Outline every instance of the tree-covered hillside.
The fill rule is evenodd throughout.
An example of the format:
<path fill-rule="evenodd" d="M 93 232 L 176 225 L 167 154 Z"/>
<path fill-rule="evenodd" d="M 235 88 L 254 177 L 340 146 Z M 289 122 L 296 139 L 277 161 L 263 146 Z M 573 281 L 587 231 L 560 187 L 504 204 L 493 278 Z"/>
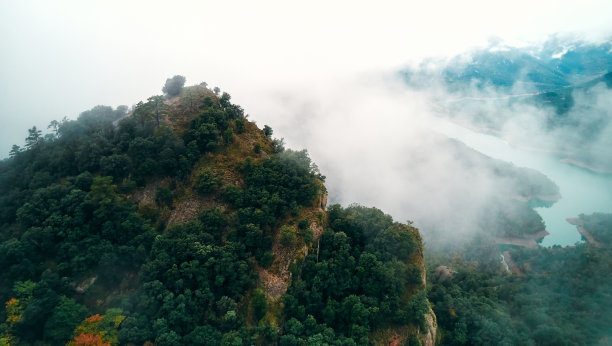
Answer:
<path fill-rule="evenodd" d="M 183 88 L 184 78 L 173 77 L 164 85 L 165 96 L 153 96 L 131 108 L 98 106 L 81 114 L 77 120 L 52 121 L 48 135 L 33 127 L 29 130 L 24 149 L 14 145 L 10 158 L 0 162 L 0 301 L 0 345 L 154 345 L 309 345 L 313 344 L 358 345 L 393 341 L 425 342 L 425 332 L 435 336 L 435 324 L 424 290 L 423 246 L 417 228 L 392 221 L 390 217 L 375 208 L 333 206 L 326 212 L 324 178 L 305 151 L 284 150 L 282 140 L 272 139 L 272 130 L 266 126 L 263 131 L 247 119 L 242 108 L 232 103 L 229 94 L 209 90 L 205 84 Z"/>
<path fill-rule="evenodd" d="M 570 247 L 532 248 L 513 246 L 497 246 L 489 240 L 482 239 L 458 251 L 443 253 L 428 249 L 427 255 L 428 273 L 428 298 L 438 319 L 438 330 L 443 345 L 608 345 L 612 339 L 612 306 L 608 303 L 612 292 L 612 254 L 609 247 L 600 247 L 587 243 Z M 612 230 L 612 222 L 606 221 L 597 214 L 585 222 L 597 222 L 599 231 L 609 234 Z M 503 253 L 503 262 L 499 261 Z"/>

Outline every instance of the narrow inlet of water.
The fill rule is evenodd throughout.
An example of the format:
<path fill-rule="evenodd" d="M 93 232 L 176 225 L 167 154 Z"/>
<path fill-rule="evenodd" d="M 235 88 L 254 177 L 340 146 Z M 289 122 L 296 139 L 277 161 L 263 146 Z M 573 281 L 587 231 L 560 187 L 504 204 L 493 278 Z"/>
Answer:
<path fill-rule="evenodd" d="M 434 129 L 450 138 L 459 140 L 468 146 L 492 158 L 510 162 L 520 167 L 532 168 L 544 174 L 558 185 L 562 196 L 560 200 L 548 208 L 535 208 L 542 218 L 550 235 L 544 238 L 542 245 L 547 246 L 559 245 L 564 246 L 573 245 L 581 240 L 581 236 L 577 231 L 576 227 L 566 222 L 566 218 L 576 217 L 580 214 L 590 214 L 596 212 L 612 213 L 612 176 L 596 174 L 583 169 L 563 163 L 552 154 L 531 151 L 514 147 L 498 137 L 473 131 L 446 120 L 440 119 Z"/>

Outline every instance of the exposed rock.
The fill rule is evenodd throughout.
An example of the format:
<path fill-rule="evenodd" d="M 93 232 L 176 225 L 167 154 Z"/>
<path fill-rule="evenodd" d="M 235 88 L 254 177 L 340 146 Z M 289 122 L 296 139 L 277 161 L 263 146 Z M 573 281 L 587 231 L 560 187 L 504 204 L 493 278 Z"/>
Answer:
<path fill-rule="evenodd" d="M 306 257 L 310 251 L 316 251 L 316 247 L 317 241 L 323 232 L 323 227 L 320 221 L 320 216 L 321 210 L 317 208 L 304 208 L 299 216 L 294 219 L 297 220 L 306 219 L 310 221 L 309 226 L 313 233 L 313 242 L 308 245 L 302 243 L 303 245 L 294 244 L 289 246 L 283 245 L 277 237 L 274 242 L 271 250 L 274 255 L 274 260 L 269 268 L 265 269 L 262 268 L 258 269 L 260 285 L 265 291 L 268 298 L 274 301 L 278 300 L 287 290 L 291 280 L 291 275 L 290 266 L 297 261 Z M 298 232 L 295 225 L 288 225 L 297 234 Z M 315 248 L 310 247 L 313 243 Z"/>
<path fill-rule="evenodd" d="M 142 190 L 139 190 L 133 193 L 132 198 L 139 203 L 139 205 L 151 204 L 155 204 L 155 197 L 158 189 L 161 185 L 162 181 L 156 181 L 146 185 Z"/>
<path fill-rule="evenodd" d="M 278 300 L 280 297 L 286 293 L 288 286 L 288 278 L 283 278 L 279 276 L 273 274 L 262 268 L 259 268 L 258 271 L 259 275 L 259 279 L 268 297 L 274 301 Z"/>
<path fill-rule="evenodd" d="M 222 206 L 220 203 L 216 202 L 211 198 L 208 199 L 195 196 L 193 197 L 176 203 L 175 209 L 173 209 L 167 224 L 168 228 L 176 224 L 182 224 L 193 219 L 199 215 L 203 210 L 210 209 L 216 206 Z"/>
<path fill-rule="evenodd" d="M 95 276 L 84 280 L 78 284 L 74 283 L 73 284 L 75 292 L 80 293 L 85 293 L 96 281 L 98 277 L 99 276 Z"/>
<path fill-rule="evenodd" d="M 436 342 L 437 330 L 437 321 L 434 312 L 430 309 L 429 313 L 425 314 L 425 318 L 427 325 L 427 332 L 419 335 L 420 340 L 422 345 L 429 346 L 434 346 Z"/>
<path fill-rule="evenodd" d="M 448 279 L 452 279 L 453 275 L 454 275 L 454 271 L 453 270 L 446 266 L 438 266 L 435 270 L 434 274 L 437 281 L 442 282 L 443 282 Z"/>
<path fill-rule="evenodd" d="M 397 334 L 396 333 L 388 344 L 390 346 L 399 346 L 402 342 L 403 341 L 400 335 Z"/>
<path fill-rule="evenodd" d="M 507 264 L 508 268 L 509 271 L 518 276 L 523 276 L 524 274 L 513 259 L 509 251 L 504 251 L 503 254 L 505 263 Z"/>
<path fill-rule="evenodd" d="M 320 199 L 320 208 L 324 210 L 325 210 L 327 202 L 327 195 L 326 193 L 322 195 Z"/>
<path fill-rule="evenodd" d="M 585 238 L 587 242 L 598 248 L 602 248 L 604 244 L 602 244 L 596 240 L 590 232 L 584 228 L 584 222 L 579 218 L 566 218 L 566 221 L 571 224 L 576 226 L 579 233 Z"/>
<path fill-rule="evenodd" d="M 534 234 L 526 235 L 522 237 L 494 237 L 496 244 L 505 244 L 516 245 L 534 249 L 539 247 L 538 240 L 543 238 L 550 234 L 545 230 Z"/>
<path fill-rule="evenodd" d="M 437 322 L 435 314 L 430 308 L 428 313 L 424 315 L 427 331 L 421 331 L 417 328 L 411 325 L 407 325 L 399 327 L 398 326 L 379 332 L 376 339 L 374 340 L 374 344 L 379 345 L 397 346 L 402 345 L 412 345 L 409 341 L 412 336 L 416 336 L 421 345 L 432 346 L 436 345 L 437 331 Z"/>
<path fill-rule="evenodd" d="M 313 232 L 313 240 L 318 240 L 324 231 L 323 226 L 320 225 L 316 222 L 311 222 L 309 226 L 310 228 Z"/>

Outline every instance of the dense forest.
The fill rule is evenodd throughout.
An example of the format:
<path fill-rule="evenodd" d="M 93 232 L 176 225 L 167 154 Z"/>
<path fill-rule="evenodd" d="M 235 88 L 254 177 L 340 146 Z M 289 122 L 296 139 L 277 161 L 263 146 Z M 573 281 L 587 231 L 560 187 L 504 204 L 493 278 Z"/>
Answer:
<path fill-rule="evenodd" d="M 10 157 L 0 163 L 0 301 L 0 345 L 253 345 L 358 345 L 390 342 L 421 343 L 432 324 L 432 314 L 424 291 L 423 245 L 417 228 L 395 222 L 380 210 L 355 205 L 345 208 L 334 204 L 326 212 L 324 178 L 305 151 L 285 150 L 282 140 L 273 139 L 270 126 L 261 130 L 248 120 L 241 107 L 232 103 L 230 95 L 202 84 L 184 88 L 185 77 L 177 76 L 167 80 L 163 95 L 153 96 L 131 108 L 99 106 L 80 114 L 77 120 L 52 121 L 47 135 L 35 127 L 28 130 L 25 147 L 13 146 Z"/>
<path fill-rule="evenodd" d="M 498 246 L 490 239 L 482 238 L 459 251 L 443 253 L 427 249 L 428 279 L 428 296 L 437 318 L 441 344 L 452 345 L 608 345 L 612 339 L 612 306 L 608 303 L 612 293 L 612 260 L 610 248 L 600 248 L 588 243 L 567 247 L 554 246 L 549 248 L 538 247 L 533 249 L 515 246 Z M 607 234 L 612 230 L 612 223 L 608 222 L 605 226 Z M 504 257 L 500 264 L 500 252 Z"/>

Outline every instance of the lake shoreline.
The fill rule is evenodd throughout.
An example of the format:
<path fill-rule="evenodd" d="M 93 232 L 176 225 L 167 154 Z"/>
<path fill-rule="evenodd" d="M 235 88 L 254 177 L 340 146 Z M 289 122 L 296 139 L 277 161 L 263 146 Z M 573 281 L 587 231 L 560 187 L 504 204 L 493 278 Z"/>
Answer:
<path fill-rule="evenodd" d="M 552 150 L 533 147 L 516 143 L 503 136 L 502 132 L 499 130 L 487 127 L 478 127 L 466 121 L 461 121 L 449 116 L 438 115 L 443 119 L 451 122 L 457 125 L 480 134 L 489 135 L 496 137 L 506 143 L 510 146 L 520 150 L 524 150 L 539 153 L 558 156 L 559 157 L 559 161 L 570 166 L 581 168 L 595 174 L 612 175 L 612 170 L 593 166 L 585 163 L 577 159 L 567 157 L 568 153 L 566 152 Z"/>
<path fill-rule="evenodd" d="M 550 195 L 535 195 L 525 196 L 515 195 L 511 197 L 511 198 L 521 202 L 527 203 L 531 201 L 536 201 L 549 202 L 554 203 L 559 201 L 562 197 L 560 193 L 556 193 L 558 194 Z"/>
<path fill-rule="evenodd" d="M 581 242 L 581 233 L 577 232 L 576 227 L 566 222 L 565 217 L 609 209 L 612 204 L 612 195 L 608 194 L 612 186 L 612 175 L 593 173 L 588 170 L 570 166 L 567 162 L 561 162 L 559 156 L 554 154 L 539 154 L 531 151 L 518 149 L 510 145 L 498 136 L 481 133 L 476 130 L 464 127 L 452 121 L 441 119 L 446 125 L 440 127 L 441 132 L 451 138 L 455 138 L 475 150 L 492 158 L 512 163 L 517 166 L 533 169 L 540 172 L 548 177 L 558 186 L 561 198 L 553 203 L 557 198 L 556 191 L 524 191 L 522 195 L 516 192 L 505 196 L 518 201 L 526 202 L 529 207 L 539 214 L 545 224 L 545 228 L 550 234 L 544 238 L 539 244 L 532 240 L 533 236 L 510 238 L 499 237 L 494 239 L 497 243 L 533 247 L 537 245 L 543 247 L 558 246 L 570 246 Z"/>
<path fill-rule="evenodd" d="M 576 226 L 576 227 L 578 231 L 586 240 L 589 244 L 591 244 L 596 247 L 601 248 L 602 244 L 596 240 L 595 239 L 591 233 L 583 227 L 583 221 L 579 218 L 566 218 L 566 221 L 570 224 Z"/>
<path fill-rule="evenodd" d="M 573 159 L 567 158 L 566 158 L 559 160 L 562 162 L 566 164 L 586 170 L 593 173 L 605 175 L 609 175 L 612 174 L 612 170 L 608 170 L 594 167 L 580 161 Z"/>
<path fill-rule="evenodd" d="M 544 230 L 537 233 L 529 235 L 526 235 L 522 237 L 495 237 L 495 243 L 499 245 L 515 245 L 522 246 L 528 248 L 536 248 L 541 245 L 537 241 L 551 234 L 548 231 Z"/>

